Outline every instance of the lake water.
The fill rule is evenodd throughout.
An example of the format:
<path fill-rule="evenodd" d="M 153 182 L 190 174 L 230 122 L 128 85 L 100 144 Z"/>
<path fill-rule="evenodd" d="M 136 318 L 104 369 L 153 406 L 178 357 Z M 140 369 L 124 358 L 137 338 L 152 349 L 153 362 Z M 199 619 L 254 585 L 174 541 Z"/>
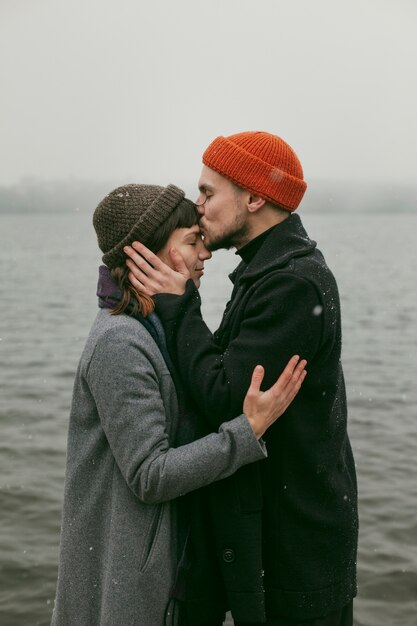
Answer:
<path fill-rule="evenodd" d="M 75 369 L 96 310 L 95 285 L 99 256 L 89 216 L 81 212 L 70 215 L 0 216 L 0 424 L 0 625 L 5 626 L 39 626 L 49 624 L 55 589 L 68 415 Z M 316 214 L 302 217 L 311 237 L 317 240 L 338 280 L 342 301 L 344 342 L 343 355 L 349 403 L 350 435 L 356 458 L 360 492 L 359 596 L 355 602 L 355 626 L 415 626 L 417 622 L 417 331 L 417 215 L 342 215 Z M 218 252 L 209 264 L 202 288 L 205 318 L 213 330 L 218 322 L 231 289 L 226 275 L 237 263 L 233 253 Z"/>

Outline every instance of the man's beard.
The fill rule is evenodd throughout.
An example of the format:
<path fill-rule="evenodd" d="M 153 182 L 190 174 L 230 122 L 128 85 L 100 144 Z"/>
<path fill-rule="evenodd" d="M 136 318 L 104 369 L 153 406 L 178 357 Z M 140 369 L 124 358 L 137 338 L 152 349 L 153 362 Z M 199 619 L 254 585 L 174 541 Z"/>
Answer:
<path fill-rule="evenodd" d="M 219 234 L 208 242 L 205 237 L 204 242 L 208 250 L 212 252 L 220 249 L 224 249 L 228 250 L 232 248 L 239 248 L 246 243 L 249 232 L 248 224 L 244 223 L 237 226 L 234 229 L 224 233 Z"/>

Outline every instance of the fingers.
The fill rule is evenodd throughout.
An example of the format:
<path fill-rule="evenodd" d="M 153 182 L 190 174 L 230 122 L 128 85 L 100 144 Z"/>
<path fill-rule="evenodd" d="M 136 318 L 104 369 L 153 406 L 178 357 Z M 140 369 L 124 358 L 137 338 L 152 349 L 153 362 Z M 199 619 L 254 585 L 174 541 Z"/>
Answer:
<path fill-rule="evenodd" d="M 131 246 L 124 246 L 124 251 L 127 256 L 126 264 L 130 271 L 128 276 L 131 283 L 136 289 L 150 296 L 166 291 L 167 287 L 167 279 L 172 273 L 172 269 L 142 244 L 138 242 L 134 242 Z M 140 253 L 131 247 L 133 246 L 140 251 Z"/>
<path fill-rule="evenodd" d="M 144 260 L 139 257 L 135 262 L 129 258 L 126 260 L 126 264 L 130 270 L 133 275 L 137 277 L 138 280 L 146 280 L 146 277 L 150 277 L 152 270 L 145 260 Z"/>
<path fill-rule="evenodd" d="M 293 375 L 297 365 L 299 362 L 300 358 L 298 355 L 294 355 L 289 361 L 284 370 L 281 376 L 284 380 L 288 382 L 291 378 Z"/>
<path fill-rule="evenodd" d="M 307 370 L 303 370 L 300 375 L 296 381 L 294 381 L 294 384 L 288 388 L 287 395 L 285 396 L 286 408 L 291 404 L 295 397 L 298 393 L 307 374 Z"/>
<path fill-rule="evenodd" d="M 300 360 L 294 371 L 293 370 L 292 379 L 293 381 L 297 381 L 302 375 L 304 379 L 306 373 L 305 369 L 306 364 L 307 366 L 307 362 L 305 359 L 301 359 L 303 360 Z"/>
<path fill-rule="evenodd" d="M 299 360 L 299 356 L 295 355 L 288 363 L 282 374 L 274 385 L 263 393 L 260 389 L 265 373 L 264 369 L 261 365 L 256 366 L 252 374 L 251 383 L 245 398 L 243 406 L 243 410 L 249 421 L 255 433 L 258 438 L 284 413 L 299 391 L 307 373 L 304 368 L 307 363 L 305 359 Z"/>
<path fill-rule="evenodd" d="M 150 277 L 150 272 L 147 273 L 142 269 L 135 264 L 131 259 L 127 259 L 126 263 L 129 269 L 128 277 L 130 281 L 134 288 L 148 295 L 154 295 L 155 291 L 152 290 L 152 281 Z"/>
<path fill-rule="evenodd" d="M 132 242 L 132 246 L 124 246 L 124 252 L 139 266 L 138 259 L 146 259 L 148 265 L 158 270 L 161 270 L 165 264 L 152 252 L 144 245 L 138 241 Z"/>
<path fill-rule="evenodd" d="M 281 374 L 277 380 L 273 386 L 272 384 L 271 390 L 278 395 L 282 393 L 291 382 L 292 381 L 297 381 L 306 364 L 306 360 L 299 361 L 300 357 L 298 355 L 294 355 L 289 361 L 284 370 Z"/>
<path fill-rule="evenodd" d="M 182 274 L 189 274 L 188 268 L 187 267 L 182 256 L 181 255 L 174 247 L 169 250 L 169 254 L 172 261 L 174 270 Z"/>
<path fill-rule="evenodd" d="M 269 390 L 273 396 L 277 401 L 282 403 L 282 412 L 286 410 L 299 391 L 307 373 L 304 368 L 308 362 L 304 359 L 296 363 L 299 358 L 297 355 L 291 358 L 283 372 L 274 385 Z"/>
<path fill-rule="evenodd" d="M 141 275 L 151 276 L 157 274 L 157 269 L 153 266 L 142 256 L 133 250 L 130 246 L 125 246 L 124 251 L 128 257 L 126 263 L 133 273 L 140 279 Z M 136 271 L 137 267 L 142 272 Z M 164 265 L 161 261 L 160 266 Z"/>
<path fill-rule="evenodd" d="M 257 365 L 254 369 L 252 374 L 251 381 L 247 394 L 251 394 L 256 394 L 260 393 L 260 389 L 264 376 L 265 370 L 261 365 Z"/>
<path fill-rule="evenodd" d="M 146 286 L 142 281 L 137 278 L 135 274 L 131 271 L 128 274 L 128 276 L 129 280 L 133 287 L 138 291 L 146 294 L 147 295 L 154 295 Z M 138 268 L 135 269 L 138 270 Z"/>

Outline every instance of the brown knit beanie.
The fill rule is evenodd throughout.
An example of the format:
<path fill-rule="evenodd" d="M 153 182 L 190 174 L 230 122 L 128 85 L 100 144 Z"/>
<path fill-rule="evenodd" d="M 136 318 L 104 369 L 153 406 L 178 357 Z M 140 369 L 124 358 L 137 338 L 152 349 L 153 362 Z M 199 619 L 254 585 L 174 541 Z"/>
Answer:
<path fill-rule="evenodd" d="M 266 132 L 256 131 L 235 134 L 228 137 L 219 136 L 208 146 L 203 155 L 203 163 L 237 185 L 289 211 L 294 211 L 301 201 L 307 186 L 303 178 L 303 172 L 301 164 L 293 149 L 283 140 L 279 137 Z"/>
<path fill-rule="evenodd" d="M 99 204 L 95 210 L 93 218 L 93 224 L 97 234 L 98 244 L 104 254 L 102 260 L 111 269 L 125 264 L 126 256 L 123 251 L 123 247 L 131 244 L 134 240 L 139 240 L 146 245 L 158 228 L 179 205 L 184 199 L 185 195 L 183 191 L 174 185 L 169 185 L 165 187 L 154 185 L 129 184 L 117 188 L 108 194 Z"/>

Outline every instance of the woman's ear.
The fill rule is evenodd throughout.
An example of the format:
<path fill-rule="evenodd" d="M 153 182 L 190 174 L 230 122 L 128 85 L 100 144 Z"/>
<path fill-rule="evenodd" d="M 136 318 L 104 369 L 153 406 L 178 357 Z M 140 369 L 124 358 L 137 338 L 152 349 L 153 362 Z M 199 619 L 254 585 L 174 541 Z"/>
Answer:
<path fill-rule="evenodd" d="M 251 194 L 248 199 L 248 203 L 247 208 L 250 213 L 254 213 L 261 209 L 266 203 L 266 200 L 265 200 L 259 196 Z"/>

